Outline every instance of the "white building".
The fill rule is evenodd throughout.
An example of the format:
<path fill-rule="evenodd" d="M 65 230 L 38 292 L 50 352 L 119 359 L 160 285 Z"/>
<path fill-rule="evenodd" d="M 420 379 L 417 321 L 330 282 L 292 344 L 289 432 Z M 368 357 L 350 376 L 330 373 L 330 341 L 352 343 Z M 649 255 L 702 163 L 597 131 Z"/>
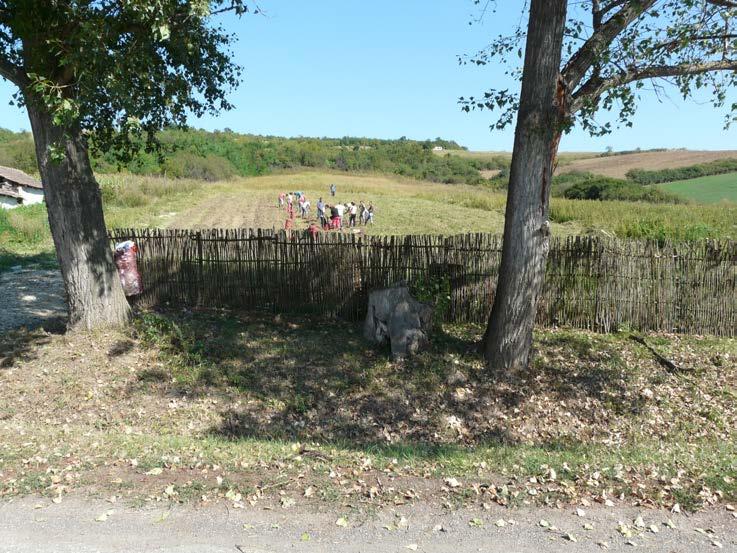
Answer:
<path fill-rule="evenodd" d="M 441 146 L 435 146 L 433 149 L 433 151 L 440 152 L 438 151 L 443 151 L 443 147 Z"/>
<path fill-rule="evenodd" d="M 17 207 L 21 205 L 30 205 L 40 203 L 44 200 L 43 188 L 42 184 L 23 172 L 16 169 L 0 166 L 0 208 L 9 209 Z"/>

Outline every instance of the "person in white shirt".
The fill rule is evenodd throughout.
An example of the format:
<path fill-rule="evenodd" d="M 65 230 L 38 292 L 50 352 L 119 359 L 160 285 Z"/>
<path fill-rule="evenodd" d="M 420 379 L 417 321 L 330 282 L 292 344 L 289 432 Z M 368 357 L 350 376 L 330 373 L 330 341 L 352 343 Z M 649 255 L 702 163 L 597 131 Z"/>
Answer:
<path fill-rule="evenodd" d="M 340 219 L 341 225 L 342 228 L 343 224 L 343 218 L 345 211 L 345 205 L 341 204 L 338 204 L 335 206 L 338 212 L 338 215 Z"/>

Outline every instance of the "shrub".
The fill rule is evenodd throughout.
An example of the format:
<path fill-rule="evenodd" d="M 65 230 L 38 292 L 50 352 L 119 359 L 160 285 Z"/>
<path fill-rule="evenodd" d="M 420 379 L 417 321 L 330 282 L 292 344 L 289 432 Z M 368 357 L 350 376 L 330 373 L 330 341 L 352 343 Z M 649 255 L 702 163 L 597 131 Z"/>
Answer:
<path fill-rule="evenodd" d="M 683 167 L 658 170 L 653 170 L 633 169 L 627 172 L 627 178 L 642 185 L 647 185 L 692 179 L 707 176 L 735 172 L 737 172 L 737 159 L 725 159 L 706 163 Z"/>
<path fill-rule="evenodd" d="M 236 173 L 234 167 L 227 159 L 213 155 L 209 155 L 202 157 L 189 152 L 179 151 L 165 161 L 162 170 L 165 175 L 175 178 L 186 178 L 198 180 L 213 181 L 224 180 L 233 177 Z"/>
<path fill-rule="evenodd" d="M 569 199 L 590 200 L 603 200 L 642 201 L 653 203 L 682 203 L 679 198 L 655 188 L 641 186 L 629 181 L 603 177 L 581 181 L 565 189 L 564 196 Z"/>

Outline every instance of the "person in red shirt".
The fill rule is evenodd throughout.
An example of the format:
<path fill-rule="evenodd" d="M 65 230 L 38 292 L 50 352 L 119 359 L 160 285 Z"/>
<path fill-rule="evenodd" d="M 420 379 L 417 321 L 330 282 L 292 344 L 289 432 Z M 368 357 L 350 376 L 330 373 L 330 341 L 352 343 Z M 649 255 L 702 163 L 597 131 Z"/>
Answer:
<path fill-rule="evenodd" d="M 317 224 L 313 221 L 314 222 L 311 222 L 307 230 L 307 231 L 313 240 L 317 239 L 317 237 L 320 231 L 320 229 Z"/>

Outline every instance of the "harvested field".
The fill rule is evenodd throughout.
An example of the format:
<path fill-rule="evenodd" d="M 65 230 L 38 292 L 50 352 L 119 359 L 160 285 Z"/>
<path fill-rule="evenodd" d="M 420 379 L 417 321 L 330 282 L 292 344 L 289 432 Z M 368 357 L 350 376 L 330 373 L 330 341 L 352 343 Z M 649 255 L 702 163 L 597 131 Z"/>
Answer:
<path fill-rule="evenodd" d="M 676 150 L 654 152 L 645 152 L 575 160 L 565 164 L 561 163 L 558 169 L 559 174 L 574 171 L 589 172 L 615 178 L 625 178 L 627 172 L 633 169 L 655 170 L 688 166 L 703 163 L 724 159 L 737 158 L 737 150 L 707 151 Z"/>

